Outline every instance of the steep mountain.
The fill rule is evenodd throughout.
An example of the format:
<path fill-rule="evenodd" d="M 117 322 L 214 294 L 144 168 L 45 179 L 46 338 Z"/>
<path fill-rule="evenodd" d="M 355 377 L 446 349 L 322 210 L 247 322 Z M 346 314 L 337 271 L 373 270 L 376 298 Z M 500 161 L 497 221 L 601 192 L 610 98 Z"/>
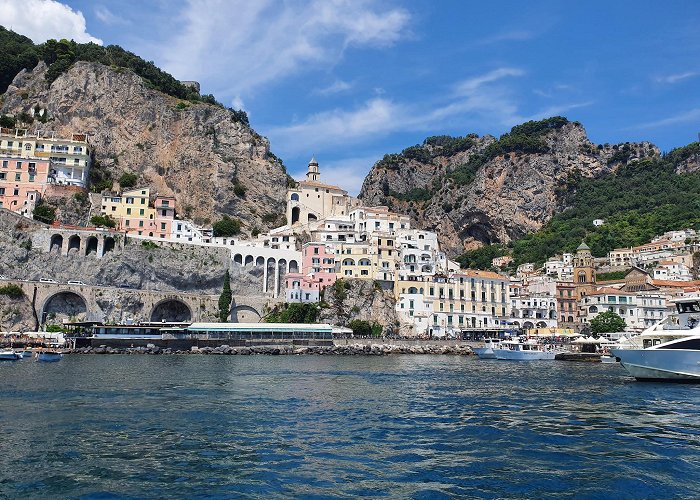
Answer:
<path fill-rule="evenodd" d="M 124 173 L 135 173 L 138 179 L 137 185 L 150 187 L 154 193 L 175 196 L 179 213 L 205 224 L 215 222 L 223 213 L 242 219 L 244 231 L 266 227 L 272 218 L 269 214 L 279 212 L 283 207 L 288 178 L 283 165 L 270 151 L 268 140 L 250 128 L 245 113 L 226 108 L 216 102 L 212 96 L 202 96 L 196 91 L 134 55 L 114 46 L 104 48 L 91 44 L 50 41 L 34 48 L 15 35 L 9 48 L 0 58 L 0 72 L 23 67 L 15 76 L 0 99 L 0 113 L 3 121 L 14 120 L 17 126 L 34 130 L 54 131 L 58 136 L 68 136 L 72 133 L 87 133 L 95 154 L 91 180 L 94 190 L 107 188 Z M 11 31 L 1 30 L 0 49 Z"/>
<path fill-rule="evenodd" d="M 445 136 L 429 137 L 422 144 L 407 148 L 399 154 L 387 155 L 375 164 L 364 181 L 359 197 L 366 203 L 387 205 L 397 211 L 409 214 L 417 226 L 435 231 L 440 235 L 441 243 L 452 256 L 483 244 L 508 243 L 541 228 L 557 212 L 565 208 L 567 199 L 565 185 L 571 176 L 590 178 L 600 177 L 636 160 L 659 157 L 659 150 L 650 143 L 627 143 L 620 145 L 596 145 L 590 142 L 582 125 L 559 116 L 516 126 L 498 139 L 490 136 L 479 137 L 474 134 L 458 138 Z"/>

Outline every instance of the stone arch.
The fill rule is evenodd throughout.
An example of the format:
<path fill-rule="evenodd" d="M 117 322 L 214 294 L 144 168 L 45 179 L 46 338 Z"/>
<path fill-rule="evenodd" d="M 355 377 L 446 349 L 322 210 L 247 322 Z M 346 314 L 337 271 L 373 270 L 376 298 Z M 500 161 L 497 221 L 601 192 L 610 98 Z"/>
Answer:
<path fill-rule="evenodd" d="M 186 322 L 192 320 L 192 312 L 190 306 L 181 300 L 176 298 L 166 298 L 155 304 L 150 315 L 150 321 L 155 322 Z"/>
<path fill-rule="evenodd" d="M 556 310 L 550 310 L 549 315 L 549 319 L 556 319 L 557 315 Z"/>
<path fill-rule="evenodd" d="M 265 258 L 261 256 L 258 256 L 255 261 L 255 266 L 264 266 L 265 264 Z"/>
<path fill-rule="evenodd" d="M 79 252 L 81 244 L 81 240 L 79 235 L 73 235 L 69 238 L 68 242 L 68 246 L 67 251 L 68 253 L 72 250 L 74 249 Z"/>
<path fill-rule="evenodd" d="M 113 237 L 106 237 L 104 240 L 103 251 L 103 255 L 107 253 L 108 252 L 113 251 L 115 247 L 115 241 Z"/>
<path fill-rule="evenodd" d="M 276 258 L 268 257 L 265 264 L 267 271 L 267 283 L 266 290 L 271 291 L 276 294 L 277 290 L 275 290 L 275 271 L 277 263 Z"/>
<path fill-rule="evenodd" d="M 246 255 L 244 261 L 244 265 L 247 266 L 253 264 L 254 260 L 253 256 L 251 255 Z"/>
<path fill-rule="evenodd" d="M 235 254 L 233 259 L 234 263 L 236 263 L 240 265 L 243 263 L 243 256 L 240 254 Z"/>
<path fill-rule="evenodd" d="M 568 316 L 567 321 L 567 322 L 572 323 L 574 321 L 572 316 Z"/>
<path fill-rule="evenodd" d="M 354 260 L 350 258 L 347 258 L 342 261 L 342 265 L 345 266 L 353 266 L 355 265 L 355 261 Z"/>
<path fill-rule="evenodd" d="M 547 326 L 546 322 L 542 321 L 538 321 L 536 325 L 537 328 L 545 328 Z"/>
<path fill-rule="evenodd" d="M 299 195 L 297 193 L 293 193 L 290 198 L 291 201 L 299 201 Z"/>
<path fill-rule="evenodd" d="M 42 306 L 40 318 L 42 325 L 48 321 L 52 323 L 61 323 L 64 321 L 83 321 L 88 319 L 88 303 L 85 297 L 76 291 L 64 290 L 52 294 L 47 297 Z"/>
<path fill-rule="evenodd" d="M 289 265 L 289 272 L 296 273 L 298 272 L 299 268 L 298 269 L 298 264 L 296 260 L 290 260 Z"/>
<path fill-rule="evenodd" d="M 314 214 L 308 214 L 307 218 L 309 223 L 316 221 L 317 221 L 317 216 Z"/>
<path fill-rule="evenodd" d="M 60 254 L 62 249 L 64 237 L 60 234 L 54 234 L 51 238 L 50 243 L 49 252 L 53 252 L 55 248 L 58 252 Z"/>
<path fill-rule="evenodd" d="M 530 329 L 534 328 L 534 324 L 532 322 L 528 321 L 526 321 L 525 323 L 524 321 L 523 328 L 526 329 Z"/>
<path fill-rule="evenodd" d="M 301 209 L 299 208 L 301 207 L 293 207 L 292 210 L 292 221 L 291 219 L 292 224 L 299 222 Z"/>
<path fill-rule="evenodd" d="M 231 322 L 245 322 L 243 323 L 250 322 L 255 323 L 260 321 L 262 319 L 262 315 L 254 307 L 244 304 L 234 305 L 231 310 Z"/>
<path fill-rule="evenodd" d="M 359 260 L 358 265 L 363 266 L 369 266 L 371 265 L 371 261 L 368 259 L 364 258 Z"/>
<path fill-rule="evenodd" d="M 595 306 L 590 306 L 589 308 L 589 312 L 592 313 L 596 313 L 598 312 L 598 308 Z"/>
<path fill-rule="evenodd" d="M 97 253 L 98 245 L 98 240 L 96 236 L 90 236 L 87 240 L 85 248 L 85 254 L 86 256 L 91 254 L 92 253 Z"/>
<path fill-rule="evenodd" d="M 408 292 L 408 294 L 416 294 L 417 292 L 417 288 L 415 287 L 409 287 Z"/>

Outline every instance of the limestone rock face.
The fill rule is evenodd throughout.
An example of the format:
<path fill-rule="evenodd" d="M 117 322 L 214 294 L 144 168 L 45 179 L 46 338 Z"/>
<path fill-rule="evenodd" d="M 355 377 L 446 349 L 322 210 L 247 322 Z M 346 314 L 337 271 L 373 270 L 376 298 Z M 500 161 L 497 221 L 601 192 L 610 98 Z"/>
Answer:
<path fill-rule="evenodd" d="M 324 289 L 322 299 L 329 307 L 322 308 L 318 322 L 339 325 L 346 325 L 353 320 L 361 320 L 380 323 L 385 330 L 392 329 L 396 330 L 398 319 L 395 309 L 396 302 L 393 293 L 375 286 L 375 282 L 371 280 L 351 279 L 338 281 L 335 286 L 329 286 Z"/>
<path fill-rule="evenodd" d="M 149 186 L 153 193 L 175 196 L 179 213 L 188 215 L 200 224 L 214 223 L 223 213 L 240 218 L 247 232 L 255 227 L 264 228 L 262 216 L 283 210 L 287 181 L 283 165 L 269 152 L 269 142 L 245 124 L 235 120 L 231 112 L 216 105 L 185 102 L 149 88 L 141 78 L 128 70 L 114 69 L 97 63 L 77 62 L 48 87 L 45 81 L 46 66 L 42 61 L 34 70 L 19 72 L 3 97 L 0 106 L 0 114 L 36 113 L 39 109 L 48 115 L 48 123 L 32 123 L 32 129 L 51 130 L 64 137 L 74 133 L 87 133 L 93 148 L 98 171 L 110 172 L 112 179 L 118 179 L 122 173 L 131 172 L 138 174 L 140 186 Z M 234 182 L 245 189 L 245 194 L 234 194 Z"/>
<path fill-rule="evenodd" d="M 386 168 L 386 162 L 377 162 L 364 181 L 359 197 L 367 204 L 385 204 L 399 212 L 409 214 L 417 227 L 437 232 L 442 246 L 453 256 L 465 250 L 484 244 L 499 242 L 504 243 L 541 228 L 555 212 L 564 208 L 561 190 L 569 175 L 600 176 L 636 159 L 659 155 L 659 149 L 649 143 L 596 146 L 588 140 L 585 130 L 580 124 L 569 122 L 559 128 L 553 129 L 542 137 L 549 151 L 542 153 L 508 153 L 492 158 L 477 169 L 470 183 L 464 184 L 449 177 L 450 172 L 469 161 L 471 157 L 484 151 L 495 139 L 489 136 L 475 140 L 471 148 L 450 156 L 435 156 L 427 162 L 403 158 Z M 409 193 L 416 188 L 427 188 L 430 192 L 427 200 L 408 200 L 395 193 Z"/>

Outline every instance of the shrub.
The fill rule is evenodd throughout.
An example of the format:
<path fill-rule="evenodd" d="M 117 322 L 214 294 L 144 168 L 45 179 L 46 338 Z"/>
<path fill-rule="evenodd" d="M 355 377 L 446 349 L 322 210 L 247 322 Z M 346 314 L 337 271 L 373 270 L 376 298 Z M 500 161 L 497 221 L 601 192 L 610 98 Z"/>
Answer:
<path fill-rule="evenodd" d="M 142 242 L 142 246 L 147 249 L 150 250 L 157 249 L 160 247 L 154 242 L 149 240 L 145 240 L 143 241 Z"/>
<path fill-rule="evenodd" d="M 13 284 L 9 284 L 4 286 L 0 287 L 0 295 L 4 295 L 9 297 L 13 299 L 18 299 L 24 296 L 23 290 L 19 285 Z"/>
<path fill-rule="evenodd" d="M 74 194 L 74 198 L 80 205 L 84 205 L 88 203 L 89 199 L 88 195 L 83 192 L 79 192 Z"/>
<path fill-rule="evenodd" d="M 96 215 L 90 218 L 90 222 L 93 226 L 98 227 L 103 227 L 116 228 L 116 221 L 109 215 Z"/>
<path fill-rule="evenodd" d="M 138 179 L 138 175 L 134 173 L 125 173 L 120 176 L 118 183 L 119 182 L 121 188 L 129 188 L 134 187 L 137 183 Z"/>
<path fill-rule="evenodd" d="M 228 215 L 224 215 L 222 219 L 213 224 L 213 235 L 216 237 L 228 237 L 236 235 L 240 233 L 241 229 L 241 221 L 237 219 L 231 219 Z"/>
<path fill-rule="evenodd" d="M 43 203 L 37 205 L 33 211 L 33 219 L 48 224 L 52 224 L 56 218 L 56 213 L 55 208 L 52 207 Z"/>
<path fill-rule="evenodd" d="M 244 198 L 246 193 L 247 189 L 245 186 L 240 183 L 236 181 L 234 184 L 234 194 L 240 198 Z"/>

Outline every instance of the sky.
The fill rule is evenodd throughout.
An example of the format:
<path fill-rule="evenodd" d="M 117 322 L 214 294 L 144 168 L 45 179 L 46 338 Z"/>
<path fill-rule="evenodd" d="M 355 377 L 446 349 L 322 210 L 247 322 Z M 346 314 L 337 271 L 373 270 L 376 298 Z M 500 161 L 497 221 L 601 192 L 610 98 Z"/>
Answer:
<path fill-rule="evenodd" d="M 323 180 L 357 193 L 370 167 L 385 154 L 398 152 L 433 135 L 502 134 L 523 121 L 557 115 L 580 121 L 595 144 L 648 140 L 665 151 L 697 140 L 700 129 L 700 0 L 605 0 L 569 1 L 361 0 L 0 0 L 0 24 L 40 43 L 51 38 L 120 45 L 183 80 L 197 80 L 203 93 L 212 93 L 222 104 L 247 111 L 253 129 L 270 139 L 272 151 L 283 160 L 293 177 L 302 178 L 311 155 L 318 159 Z"/>

